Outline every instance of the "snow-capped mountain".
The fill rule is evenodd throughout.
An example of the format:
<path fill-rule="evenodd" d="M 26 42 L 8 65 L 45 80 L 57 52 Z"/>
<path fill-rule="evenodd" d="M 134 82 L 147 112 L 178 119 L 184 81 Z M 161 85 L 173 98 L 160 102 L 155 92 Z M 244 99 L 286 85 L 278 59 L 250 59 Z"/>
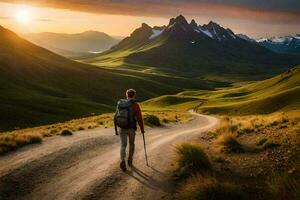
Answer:
<path fill-rule="evenodd" d="M 205 34 L 209 37 L 216 40 L 221 41 L 228 40 L 237 39 L 237 37 L 230 29 L 226 29 L 220 26 L 220 25 L 216 23 L 211 21 L 209 23 L 202 26 L 201 27 L 200 25 L 198 30 Z"/>
<path fill-rule="evenodd" d="M 244 34 L 235 34 L 240 38 L 250 42 L 257 42 L 255 40 L 251 38 Z"/>
<path fill-rule="evenodd" d="M 274 51 L 282 53 L 293 53 L 300 54 L 300 34 L 292 36 L 275 37 L 267 38 L 263 38 L 256 40 L 258 44 L 267 48 Z"/>
<path fill-rule="evenodd" d="M 231 30 L 211 21 L 208 24 L 198 25 L 194 19 L 189 23 L 184 16 L 180 15 L 178 17 L 170 19 L 168 25 L 159 27 L 152 27 L 144 23 L 129 36 L 109 50 L 101 54 L 98 54 L 96 59 L 99 64 L 103 58 L 103 62 L 107 62 L 109 57 L 115 59 L 116 56 L 121 56 L 116 59 L 123 61 L 127 66 L 141 66 L 153 69 L 169 74 L 175 74 L 179 73 L 197 77 L 210 75 L 214 76 L 226 76 L 226 74 L 237 75 L 240 77 L 244 75 L 253 80 L 262 76 L 272 75 L 285 70 L 292 65 L 300 63 L 299 59 L 292 56 L 284 55 L 280 55 L 261 46 L 240 35 L 236 34 Z"/>

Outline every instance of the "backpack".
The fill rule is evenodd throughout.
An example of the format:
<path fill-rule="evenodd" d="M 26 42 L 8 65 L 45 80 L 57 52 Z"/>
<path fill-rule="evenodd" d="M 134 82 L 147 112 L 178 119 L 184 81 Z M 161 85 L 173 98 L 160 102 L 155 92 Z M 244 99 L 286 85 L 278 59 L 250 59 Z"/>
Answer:
<path fill-rule="evenodd" d="M 136 125 L 135 114 L 133 108 L 133 106 L 134 100 L 128 99 L 120 99 L 117 104 L 117 107 L 114 119 L 117 126 L 123 129 L 127 129 L 134 128 L 135 130 Z"/>

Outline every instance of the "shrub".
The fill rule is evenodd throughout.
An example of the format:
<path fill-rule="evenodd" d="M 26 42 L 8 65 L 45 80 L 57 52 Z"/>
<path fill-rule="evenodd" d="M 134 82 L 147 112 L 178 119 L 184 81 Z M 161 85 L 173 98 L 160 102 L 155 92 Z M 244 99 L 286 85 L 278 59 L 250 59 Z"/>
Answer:
<path fill-rule="evenodd" d="M 261 147 L 263 149 L 275 148 L 281 145 L 272 141 L 267 140 Z"/>
<path fill-rule="evenodd" d="M 62 131 L 61 134 L 63 136 L 70 136 L 74 134 L 69 130 L 66 129 Z"/>
<path fill-rule="evenodd" d="M 228 126 L 228 130 L 232 133 L 236 132 L 238 130 L 239 126 L 235 124 L 231 124 Z"/>
<path fill-rule="evenodd" d="M 210 161 L 207 155 L 206 154 L 199 145 L 193 144 L 185 143 L 176 147 L 177 159 L 178 168 L 184 176 L 199 173 L 212 172 L 212 166 Z"/>
<path fill-rule="evenodd" d="M 211 159 L 215 162 L 220 163 L 225 163 L 226 161 L 223 157 L 219 156 L 215 156 Z"/>
<path fill-rule="evenodd" d="M 50 131 L 50 135 L 51 133 L 52 135 L 58 133 L 58 130 L 56 129 L 51 129 Z"/>
<path fill-rule="evenodd" d="M 300 184 L 296 177 L 291 175 L 281 175 L 283 176 L 279 176 L 273 177 L 271 181 L 269 181 L 268 186 L 269 190 L 271 193 L 273 197 L 273 199 L 283 199 L 296 200 L 300 199 Z"/>
<path fill-rule="evenodd" d="M 163 123 L 168 123 L 170 121 L 168 119 L 164 118 L 163 121 Z"/>
<path fill-rule="evenodd" d="M 38 133 L 25 133 L 27 134 L 22 134 L 14 135 L 14 134 L 2 136 L 0 138 L 0 154 L 7 153 L 5 152 L 11 151 L 26 145 L 37 143 L 41 143 L 42 141 L 42 135 Z"/>
<path fill-rule="evenodd" d="M 153 115 L 145 115 L 144 120 L 145 124 L 149 126 L 161 126 L 161 124 L 160 120 L 157 116 Z"/>
<path fill-rule="evenodd" d="M 190 179 L 185 183 L 183 185 L 179 190 L 178 194 L 177 195 L 177 199 L 184 200 L 191 200 L 195 199 L 200 200 L 240 200 L 245 199 L 245 195 L 240 187 L 239 187 L 234 184 L 226 182 L 220 182 L 212 178 L 195 177 Z"/>
<path fill-rule="evenodd" d="M 265 138 L 263 138 L 259 140 L 256 145 L 259 146 L 260 146 L 267 142 L 268 140 Z"/>
<path fill-rule="evenodd" d="M 241 134 L 246 134 L 250 133 L 254 131 L 254 129 L 250 127 L 245 127 L 243 128 L 242 128 L 238 130 L 238 134 L 243 135 Z"/>
<path fill-rule="evenodd" d="M 225 134 L 223 134 L 218 137 L 215 143 L 219 148 L 222 152 L 231 153 L 239 153 L 244 152 L 244 150 L 241 144 L 238 142 L 235 134 L 227 133 Z"/>
<path fill-rule="evenodd" d="M 84 130 L 86 129 L 83 127 L 79 127 L 78 129 L 79 131 Z"/>
<path fill-rule="evenodd" d="M 270 126 L 276 126 L 280 123 L 277 121 L 272 121 L 274 122 L 270 123 Z"/>
<path fill-rule="evenodd" d="M 213 131 L 210 131 L 206 134 L 209 136 L 213 138 L 217 137 L 218 133 Z"/>

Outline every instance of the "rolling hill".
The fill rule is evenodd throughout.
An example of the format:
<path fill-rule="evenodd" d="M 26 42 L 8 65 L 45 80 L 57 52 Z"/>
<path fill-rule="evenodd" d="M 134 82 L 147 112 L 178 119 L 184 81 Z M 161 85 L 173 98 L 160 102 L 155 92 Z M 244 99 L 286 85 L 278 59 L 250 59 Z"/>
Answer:
<path fill-rule="evenodd" d="M 218 113 L 239 115 L 258 114 L 267 114 L 276 112 L 280 111 L 289 112 L 299 112 L 300 108 L 300 67 L 296 67 L 291 69 L 284 73 L 267 80 L 243 86 L 239 88 L 235 88 L 230 90 L 225 90 L 214 93 L 209 97 L 214 100 L 204 103 L 200 110 L 211 113 Z"/>
<path fill-rule="evenodd" d="M 1 45 L 0 52 L 0 130 L 9 130 L 15 128 L 21 128 L 62 121 L 84 116 L 93 113 L 113 112 L 116 101 L 123 96 L 126 89 L 133 87 L 137 90 L 139 99 L 142 100 L 168 93 L 173 93 L 178 92 L 185 88 L 212 88 L 219 85 L 212 82 L 206 81 L 193 80 L 177 77 L 171 77 L 160 75 L 154 75 L 137 72 L 131 72 L 119 70 L 110 70 L 97 67 L 76 62 L 65 58 L 33 44 L 21 38 L 14 33 L 0 26 L 0 41 Z"/>
<path fill-rule="evenodd" d="M 238 87 L 226 88 L 213 91 L 198 90 L 186 91 L 179 93 L 176 95 L 166 95 L 145 101 L 143 104 L 147 109 L 186 109 L 192 107 L 198 107 L 198 111 L 213 114 L 236 115 L 267 114 L 278 112 L 300 112 L 300 65 L 299 67 L 295 67 L 281 74 L 267 80 L 255 82 L 253 83 Z"/>
<path fill-rule="evenodd" d="M 276 53 L 265 48 L 255 43 L 242 39 L 236 35 L 230 29 L 226 29 L 214 22 L 203 25 L 198 25 L 193 19 L 190 23 L 181 15 L 175 18 L 172 18 L 167 26 L 157 27 L 151 27 L 144 23 L 129 36 L 113 47 L 109 50 L 100 54 L 86 57 L 80 61 L 106 67 L 118 67 L 144 71 L 152 73 L 162 73 L 172 75 L 178 75 L 186 77 L 209 79 L 217 79 L 233 81 L 240 80 L 254 80 L 266 78 L 281 73 L 290 67 L 300 63 L 300 57 L 296 56 Z"/>
<path fill-rule="evenodd" d="M 24 35 L 23 36 L 30 41 L 36 44 L 52 51 L 61 55 L 67 56 L 71 56 L 86 55 L 90 53 L 97 53 L 107 50 L 120 41 L 110 36 L 105 33 L 96 31 L 86 31 L 86 32 L 74 34 L 65 34 L 45 32 L 41 33 L 32 33 Z"/>

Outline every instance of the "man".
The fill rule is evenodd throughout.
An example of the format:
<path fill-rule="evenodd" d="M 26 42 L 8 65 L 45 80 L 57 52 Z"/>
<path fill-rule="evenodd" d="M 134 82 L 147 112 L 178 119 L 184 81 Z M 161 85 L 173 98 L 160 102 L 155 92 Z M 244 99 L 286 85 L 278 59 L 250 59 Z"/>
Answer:
<path fill-rule="evenodd" d="M 126 171 L 126 162 L 125 164 L 126 155 L 127 139 L 129 139 L 129 153 L 127 162 L 130 167 L 133 165 L 133 158 L 135 147 L 135 133 L 137 129 L 137 122 L 143 135 L 144 133 L 144 127 L 142 115 L 140 107 L 136 100 L 135 101 L 136 92 L 133 88 L 126 91 L 127 99 L 122 99 L 118 101 L 116 112 L 114 118 L 114 123 L 115 127 L 116 135 L 120 135 L 121 144 L 120 155 L 121 160 L 120 164 L 120 168 L 124 171 Z M 119 132 L 117 131 L 119 126 Z"/>

